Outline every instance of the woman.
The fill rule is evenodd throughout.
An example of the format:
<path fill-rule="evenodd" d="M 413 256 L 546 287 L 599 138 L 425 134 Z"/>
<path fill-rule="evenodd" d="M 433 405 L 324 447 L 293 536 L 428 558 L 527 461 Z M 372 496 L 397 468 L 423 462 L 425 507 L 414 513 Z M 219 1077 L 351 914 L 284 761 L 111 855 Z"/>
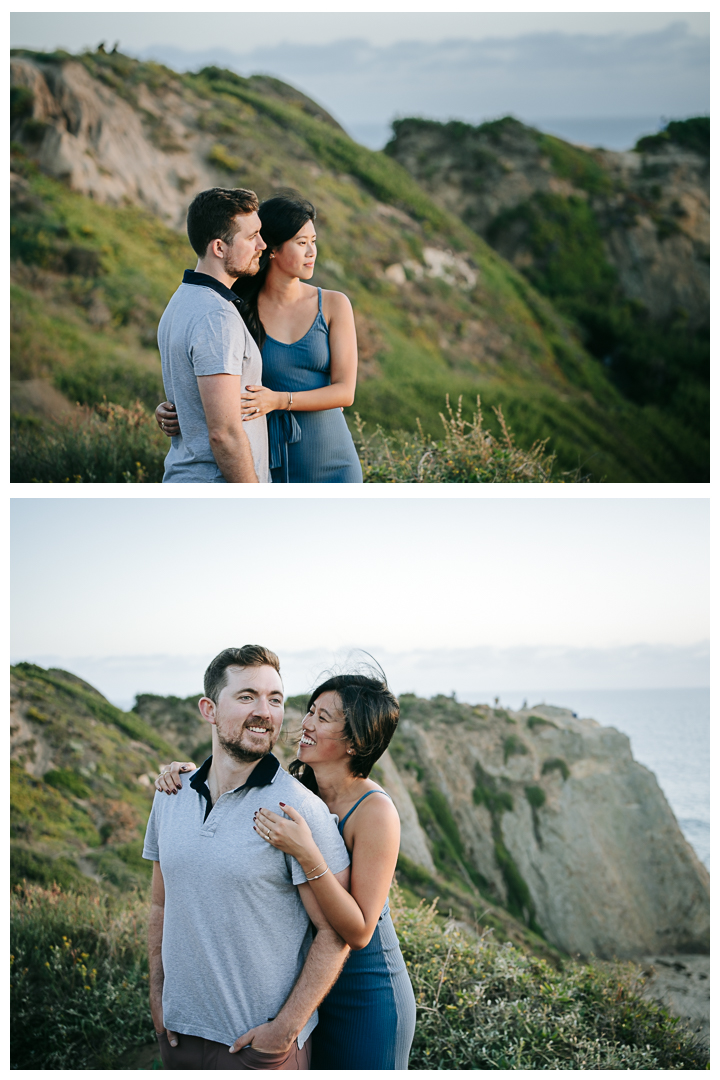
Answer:
<path fill-rule="evenodd" d="M 357 675 L 340 675 L 327 680 L 312 693 L 302 727 L 297 757 L 288 770 L 323 800 L 339 822 L 338 827 L 352 859 L 350 893 L 331 875 L 304 819 L 290 805 L 283 805 L 284 817 L 265 808 L 258 810 L 253 828 L 266 842 L 299 860 L 326 919 L 353 950 L 336 984 L 319 1008 L 319 1023 L 313 1035 L 312 1069 L 406 1069 L 415 1025 L 415 1001 L 389 911 L 387 896 L 399 852 L 400 824 L 396 808 L 382 788 L 368 777 L 371 767 L 386 748 L 398 723 L 399 706 L 384 680 Z M 170 795 L 179 783 L 179 773 L 195 767 L 174 762 L 154 785 Z"/>
<path fill-rule="evenodd" d="M 264 201 L 259 208 L 263 239 L 267 245 L 256 277 L 238 279 L 232 289 L 246 301 L 242 316 L 263 354 L 263 386 L 247 386 L 242 397 L 242 414 L 245 421 L 267 414 L 272 483 L 362 483 L 362 470 L 342 409 L 353 403 L 357 376 L 357 345 L 351 304 L 346 295 L 305 284 L 312 277 L 317 254 L 314 205 L 297 195 L 283 194 Z M 163 431 L 170 436 L 179 433 L 175 409 L 167 402 L 159 406 L 155 415 Z"/>

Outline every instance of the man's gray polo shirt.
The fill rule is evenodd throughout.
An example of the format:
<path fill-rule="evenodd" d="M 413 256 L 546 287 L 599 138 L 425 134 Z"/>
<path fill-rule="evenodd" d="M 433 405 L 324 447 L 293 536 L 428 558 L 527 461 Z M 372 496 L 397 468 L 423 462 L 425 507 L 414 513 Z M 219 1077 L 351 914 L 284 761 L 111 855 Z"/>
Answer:
<path fill-rule="evenodd" d="M 238 310 L 239 298 L 219 281 L 208 275 L 187 270 L 181 285 L 170 300 L 159 324 L 158 337 L 165 393 L 177 410 L 181 434 L 172 438 L 170 450 L 165 460 L 163 483 L 226 483 L 211 451 L 206 419 L 197 382 L 199 376 L 226 374 L 242 377 L 242 386 L 262 384 L 262 362 L 260 353 Z M 248 437 L 258 480 L 262 483 L 270 482 L 266 416 L 242 424 Z"/>
<path fill-rule="evenodd" d="M 274 755 L 268 755 L 258 763 L 244 786 L 222 795 L 212 807 L 206 781 L 212 759 L 208 759 L 175 796 L 156 793 L 146 833 L 143 857 L 159 861 L 165 884 L 165 899 L 162 953 L 164 971 L 163 1006 L 164 1023 L 168 1029 L 231 1045 L 242 1033 L 277 1016 L 299 976 L 312 940 L 312 927 L 296 887 L 307 879 L 295 859 L 270 846 L 253 829 L 253 815 L 261 806 L 280 814 L 279 801 L 295 807 L 306 819 L 331 872 L 338 873 L 350 863 L 334 817 L 320 799 L 282 769 Z M 318 1021 L 314 1012 L 297 1040 L 301 1047 Z"/>

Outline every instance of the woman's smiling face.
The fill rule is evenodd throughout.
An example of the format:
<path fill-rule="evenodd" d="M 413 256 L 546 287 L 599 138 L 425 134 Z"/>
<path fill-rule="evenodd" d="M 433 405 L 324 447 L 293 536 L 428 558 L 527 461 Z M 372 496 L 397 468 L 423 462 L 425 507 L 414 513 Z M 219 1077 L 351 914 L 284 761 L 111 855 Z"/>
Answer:
<path fill-rule="evenodd" d="M 273 252 L 273 259 L 277 268 L 288 275 L 306 280 L 312 277 L 317 255 L 316 233 L 314 224 L 310 219 L 299 231 L 295 236 L 283 243 L 281 247 Z"/>
<path fill-rule="evenodd" d="M 302 735 L 298 749 L 298 759 L 309 764 L 313 764 L 325 761 L 343 760 L 347 758 L 348 743 L 344 735 L 345 723 L 341 700 L 335 692 L 327 691 L 318 696 L 312 704 L 302 723 Z"/>

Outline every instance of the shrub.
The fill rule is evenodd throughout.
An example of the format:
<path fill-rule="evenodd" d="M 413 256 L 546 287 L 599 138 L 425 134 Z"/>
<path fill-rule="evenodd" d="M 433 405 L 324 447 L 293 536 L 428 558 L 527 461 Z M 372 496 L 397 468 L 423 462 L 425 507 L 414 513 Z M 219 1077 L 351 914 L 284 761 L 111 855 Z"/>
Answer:
<path fill-rule="evenodd" d="M 241 159 L 234 156 L 229 151 L 222 143 L 216 143 L 211 148 L 207 156 L 208 162 L 228 173 L 237 173 L 242 167 L 243 163 Z"/>
<path fill-rule="evenodd" d="M 566 762 L 560 758 L 554 758 L 545 760 L 542 769 L 542 774 L 545 775 L 555 770 L 560 771 L 564 780 L 568 779 L 570 775 L 570 771 Z"/>
<path fill-rule="evenodd" d="M 84 896 L 62 892 L 59 888 L 25 884 L 14 889 L 11 898 L 11 1005 L 12 1069 L 111 1069 L 126 1049 L 153 1040 L 153 1027 L 148 1003 L 145 934 L 147 903 L 136 896 L 118 903 L 107 896 Z"/>
<path fill-rule="evenodd" d="M 462 396 L 458 400 L 457 411 L 453 411 L 446 396 L 446 415 L 441 414 L 445 437 L 438 442 L 425 435 L 418 419 L 418 431 L 412 435 L 401 433 L 387 435 L 379 425 L 373 437 L 365 436 L 365 423 L 355 413 L 355 421 L 358 432 L 358 447 L 365 483 L 503 483 L 581 482 L 580 473 L 556 473 L 554 456 L 546 451 L 546 441 L 536 442 L 527 452 L 516 447 L 500 407 L 494 409 L 502 430 L 502 442 L 498 441 L 483 425 L 480 397 L 471 419 L 466 421 L 462 415 Z"/>
<path fill-rule="evenodd" d="M 531 715 L 527 721 L 527 726 L 530 730 L 534 730 L 536 727 L 547 726 L 557 728 L 557 725 L 552 721 L 536 715 Z"/>
<path fill-rule="evenodd" d="M 706 1049 L 663 1008 L 640 997 L 642 983 L 641 970 L 631 964 L 566 963 L 557 971 L 545 961 L 525 954 L 510 944 L 498 945 L 488 930 L 475 942 L 457 930 L 449 930 L 437 916 L 434 905 L 406 908 L 397 890 L 392 891 L 393 917 L 416 997 L 417 1025 L 410 1060 L 410 1069 L 543 1069 L 547 1070 L 674 1069 L 704 1069 L 709 1061 Z"/>
<path fill-rule="evenodd" d="M 508 757 L 515 755 L 526 755 L 528 752 L 528 747 L 515 735 L 513 734 L 506 737 L 503 745 L 504 761 L 507 765 Z"/>
<path fill-rule="evenodd" d="M 543 789 L 537 786 L 529 786 L 525 788 L 525 794 L 528 801 L 533 809 L 539 809 L 546 803 L 546 795 Z"/>
<path fill-rule="evenodd" d="M 20 423 L 14 424 L 11 454 L 11 481 L 47 483 L 158 483 L 162 481 L 163 463 L 169 443 L 157 428 L 155 421 L 139 402 L 130 408 L 106 402 L 89 410 L 79 409 L 69 422 L 43 425 Z"/>
<path fill-rule="evenodd" d="M 47 784 L 65 791 L 80 798 L 85 798 L 90 794 L 89 790 L 78 775 L 71 770 L 63 769 L 56 769 L 45 773 L 44 780 Z"/>

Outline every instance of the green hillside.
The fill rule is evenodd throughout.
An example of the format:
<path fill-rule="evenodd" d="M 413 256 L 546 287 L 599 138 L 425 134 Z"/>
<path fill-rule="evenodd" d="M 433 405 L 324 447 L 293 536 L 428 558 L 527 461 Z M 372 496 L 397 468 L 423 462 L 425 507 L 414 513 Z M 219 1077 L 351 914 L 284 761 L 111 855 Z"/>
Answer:
<path fill-rule="evenodd" d="M 661 133 L 638 140 L 635 156 L 573 146 L 509 117 L 475 126 L 458 121 L 443 123 L 417 118 L 398 119 L 385 153 L 406 167 L 428 192 L 450 210 L 460 208 L 464 220 L 497 251 L 522 270 L 523 276 L 572 322 L 581 341 L 625 397 L 637 404 L 656 406 L 695 435 L 686 445 L 690 468 L 701 468 L 709 447 L 709 344 L 707 195 L 710 141 L 709 116 L 670 122 Z"/>
<path fill-rule="evenodd" d="M 526 279 L 385 154 L 372 152 L 353 142 L 313 104 L 275 80 L 242 77 L 216 68 L 180 76 L 160 66 L 97 53 L 78 56 L 17 53 L 53 68 L 77 59 L 106 90 L 108 86 L 140 112 L 139 93 L 171 88 L 198 112 L 196 124 L 216 138 L 208 157 L 219 184 L 250 186 L 262 197 L 291 184 L 318 205 L 320 252 L 316 284 L 348 292 L 357 313 L 361 363 L 355 410 L 368 425 L 412 431 L 419 417 L 428 435 L 443 436 L 439 415 L 447 396 L 501 406 L 520 446 L 547 438 L 561 469 L 590 473 L 593 480 L 663 482 L 704 479 L 705 463 L 686 424 L 654 406 L 631 403 L 612 383 L 602 365 L 584 349 L 573 326 Z M 193 257 L 186 240 L 138 207 L 101 205 L 40 172 L 35 160 L 42 135 L 26 95 L 15 94 L 14 147 L 12 362 L 16 426 L 19 437 L 41 440 L 49 414 L 80 425 L 88 416 L 63 411 L 63 402 L 132 404 L 138 399 L 151 411 L 163 393 L 153 333 L 164 305 Z M 421 267 L 428 247 L 470 267 L 475 283 L 464 287 L 454 278 L 407 271 L 400 285 L 384 271 L 410 262 Z M 125 480 L 154 480 L 162 442 L 155 441 L 155 458 Z M 167 145 L 168 132 L 144 118 L 145 137 L 156 147 Z M 43 385 L 59 393 L 54 399 L 42 394 Z"/>

